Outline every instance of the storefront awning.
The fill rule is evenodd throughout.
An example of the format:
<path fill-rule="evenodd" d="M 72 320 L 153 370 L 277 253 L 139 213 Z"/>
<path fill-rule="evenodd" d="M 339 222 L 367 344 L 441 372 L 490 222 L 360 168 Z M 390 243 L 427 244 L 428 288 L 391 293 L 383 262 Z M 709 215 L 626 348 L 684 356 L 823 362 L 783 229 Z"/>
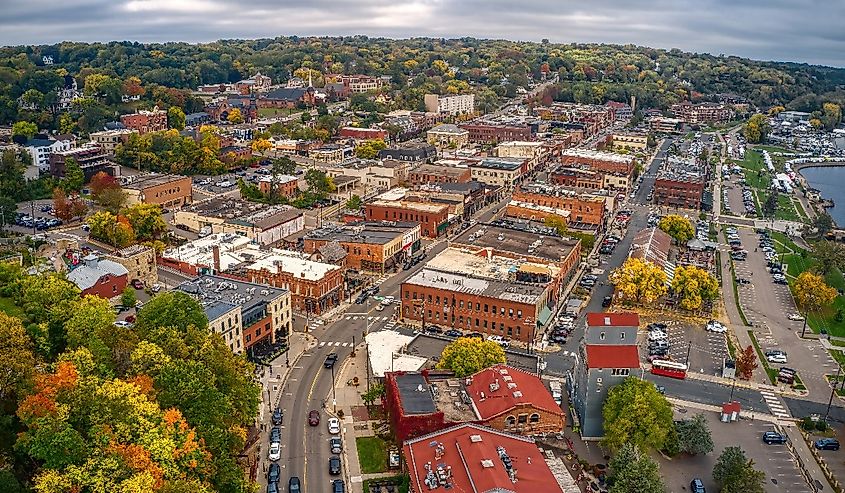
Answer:
<path fill-rule="evenodd" d="M 547 306 L 545 306 L 541 311 L 538 318 L 540 324 L 542 325 L 546 325 L 551 317 L 552 313 L 552 310 Z"/>

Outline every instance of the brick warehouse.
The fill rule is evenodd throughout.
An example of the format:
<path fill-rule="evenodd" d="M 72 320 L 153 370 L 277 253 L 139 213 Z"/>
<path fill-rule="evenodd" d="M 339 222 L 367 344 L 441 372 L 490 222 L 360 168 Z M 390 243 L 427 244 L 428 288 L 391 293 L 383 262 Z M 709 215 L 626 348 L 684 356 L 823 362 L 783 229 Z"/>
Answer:
<path fill-rule="evenodd" d="M 607 211 L 605 202 L 602 198 L 589 195 L 579 194 L 561 187 L 549 186 L 535 186 L 529 185 L 519 188 L 513 195 L 513 200 L 566 211 L 570 213 L 568 221 L 576 225 L 583 224 L 592 227 L 602 227 Z"/>
<path fill-rule="evenodd" d="M 567 149 L 562 152 L 561 161 L 564 165 L 588 165 L 592 170 L 614 173 L 620 173 L 631 176 L 634 168 L 634 158 L 629 156 L 607 152 L 582 149 Z"/>
<path fill-rule="evenodd" d="M 417 222 L 421 223 L 421 233 L 428 238 L 435 238 L 445 233 L 449 227 L 449 205 L 427 202 L 418 202 L 403 200 L 377 200 L 366 204 L 365 213 L 367 221 L 386 221 Z"/>

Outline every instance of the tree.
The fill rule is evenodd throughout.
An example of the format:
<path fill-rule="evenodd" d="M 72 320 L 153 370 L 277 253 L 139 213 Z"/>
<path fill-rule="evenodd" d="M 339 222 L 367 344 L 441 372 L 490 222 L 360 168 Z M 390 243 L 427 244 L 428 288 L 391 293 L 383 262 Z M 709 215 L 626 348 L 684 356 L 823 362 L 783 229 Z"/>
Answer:
<path fill-rule="evenodd" d="M 385 394 L 385 387 L 383 383 L 377 382 L 372 384 L 369 390 L 361 395 L 362 399 L 367 407 L 372 406 L 377 399 L 382 399 Z"/>
<path fill-rule="evenodd" d="M 732 446 L 724 449 L 718 458 L 713 470 L 713 478 L 721 487 L 721 491 L 727 493 L 764 493 L 765 474 L 755 469 L 753 460 L 748 458 L 740 447 Z"/>
<path fill-rule="evenodd" d="M 21 100 L 31 106 L 35 109 L 41 109 L 44 105 L 45 99 L 45 95 L 41 92 L 36 89 L 29 89 L 21 96 Z"/>
<path fill-rule="evenodd" d="M 674 296 L 678 299 L 681 307 L 686 310 L 699 310 L 705 300 L 710 301 L 715 300 L 719 295 L 719 288 L 718 281 L 710 273 L 703 269 L 693 266 L 684 267 L 679 265 L 675 270 L 671 288 Z"/>
<path fill-rule="evenodd" d="M 141 240 L 150 240 L 158 238 L 162 233 L 166 231 L 167 226 L 162 217 L 162 211 L 160 206 L 156 204 L 151 204 L 137 203 L 125 209 L 122 214 L 129 222 L 137 238 Z"/>
<path fill-rule="evenodd" d="M 295 175 L 297 166 L 295 161 L 286 156 L 280 157 L 282 158 L 273 159 L 271 163 L 271 170 L 273 175 Z"/>
<path fill-rule="evenodd" d="M 88 208 L 78 196 L 68 199 L 63 189 L 57 187 L 53 193 L 53 207 L 56 217 L 61 220 L 66 222 L 78 217 L 83 217 Z"/>
<path fill-rule="evenodd" d="M 741 351 L 736 360 L 736 370 L 742 380 L 750 380 L 753 374 L 753 371 L 758 367 L 756 350 L 750 345 Z"/>
<path fill-rule="evenodd" d="M 357 195 L 352 195 L 345 205 L 346 209 L 354 211 L 360 210 L 363 204 L 361 197 Z"/>
<path fill-rule="evenodd" d="M 821 240 L 813 245 L 813 257 L 817 260 L 818 264 L 814 270 L 819 274 L 823 275 L 835 269 L 843 270 L 845 266 L 845 246 L 841 243 L 825 240 Z"/>
<path fill-rule="evenodd" d="M 609 462 L 610 474 L 608 480 L 609 486 L 609 493 L 628 493 L 632 492 L 645 493 L 662 493 L 666 491 L 662 480 L 657 463 L 646 454 L 641 452 L 636 444 L 625 443 Z"/>
<path fill-rule="evenodd" d="M 254 152 L 261 153 L 271 149 L 272 145 L 268 139 L 254 139 L 251 144 L 251 148 Z"/>
<path fill-rule="evenodd" d="M 837 127 L 842 122 L 842 111 L 840 106 L 835 103 L 827 102 L 823 104 L 821 120 L 825 129 L 830 131 Z"/>
<path fill-rule="evenodd" d="M 497 342 L 477 338 L 461 337 L 444 347 L 437 368 L 453 370 L 458 378 L 470 375 L 496 364 L 502 364 L 506 362 L 504 350 Z"/>
<path fill-rule="evenodd" d="M 330 177 L 323 171 L 313 168 L 305 172 L 305 180 L 308 185 L 308 191 L 324 198 L 328 193 L 334 192 L 336 188 L 331 177 Z"/>
<path fill-rule="evenodd" d="M 123 291 L 121 295 L 121 305 L 128 307 L 134 307 L 137 301 L 137 297 L 135 291 L 133 287 L 128 284 Z"/>
<path fill-rule="evenodd" d="M 168 124 L 169 128 L 179 130 L 184 130 L 186 123 L 186 116 L 183 110 L 176 106 L 172 106 L 167 110 L 167 114 Z"/>
<path fill-rule="evenodd" d="M 68 113 L 63 113 L 59 116 L 58 127 L 60 133 L 65 134 L 70 134 L 74 133 L 77 129 L 77 124 L 76 120 Z"/>
<path fill-rule="evenodd" d="M 630 257 L 618 268 L 611 272 L 609 280 L 622 294 L 623 298 L 638 304 L 651 304 L 667 292 L 666 282 L 667 276 L 664 270 L 652 263 L 643 259 Z"/>
<path fill-rule="evenodd" d="M 67 192 L 80 192 L 84 184 L 84 173 L 75 158 L 70 157 L 65 158 L 65 171 L 63 179 L 61 181 L 62 188 Z"/>
<path fill-rule="evenodd" d="M 690 220 L 678 215 L 672 214 L 662 217 L 658 224 L 659 228 L 670 236 L 679 244 L 684 244 L 688 241 L 693 238 L 695 234 L 695 230 Z"/>
<path fill-rule="evenodd" d="M 602 410 L 605 435 L 602 442 L 613 450 L 618 450 L 625 444 L 631 444 L 641 448 L 663 449 L 669 429 L 674 426 L 671 406 L 663 395 L 659 393 L 652 382 L 628 376 L 622 383 L 610 388 Z"/>
<path fill-rule="evenodd" d="M 136 326 L 141 332 L 153 331 L 161 327 L 175 327 L 181 332 L 186 332 L 189 325 L 204 330 L 208 325 L 207 317 L 198 302 L 183 292 L 169 292 L 160 294 L 154 297 L 141 308 L 137 315 Z"/>
<path fill-rule="evenodd" d="M 758 113 L 751 116 L 743 128 L 742 132 L 749 143 L 761 143 L 765 141 L 771 129 L 766 116 Z"/>
<path fill-rule="evenodd" d="M 240 124 L 244 122 L 244 118 L 239 108 L 234 108 L 229 111 L 227 118 L 227 121 L 232 124 Z"/>
<path fill-rule="evenodd" d="M 824 236 L 832 229 L 834 225 L 833 220 L 829 213 L 825 212 L 820 212 L 815 218 L 812 223 L 812 226 L 817 229 L 819 236 Z"/>
<path fill-rule="evenodd" d="M 704 415 L 702 414 L 696 414 L 693 418 L 684 420 L 677 422 L 675 427 L 678 435 L 680 450 L 691 455 L 702 455 L 707 454 L 713 451 L 714 447 L 711 434 Z"/>
<path fill-rule="evenodd" d="M 380 150 L 386 149 L 387 145 L 384 141 L 379 139 L 380 140 L 367 140 L 358 144 L 355 148 L 356 157 L 360 159 L 374 159 Z"/>
<path fill-rule="evenodd" d="M 0 346 L 0 401 L 14 402 L 15 398 L 23 394 L 31 384 L 35 369 L 35 360 L 32 341 L 24 328 L 20 319 L 0 311 L 0 338 L 3 342 Z"/>
<path fill-rule="evenodd" d="M 772 190 L 767 197 L 763 205 L 763 214 L 769 217 L 773 217 L 778 208 L 778 193 L 776 190 Z"/>
<path fill-rule="evenodd" d="M 117 216 L 110 212 L 106 211 L 99 211 L 88 218 L 87 223 L 90 228 L 89 235 L 93 238 L 107 243 L 118 248 L 126 247 L 134 242 L 135 234 L 128 220 L 122 217 Z"/>
<path fill-rule="evenodd" d="M 793 290 L 797 304 L 805 313 L 817 311 L 833 302 L 838 294 L 837 290 L 827 284 L 822 276 L 809 271 L 805 271 L 800 274 L 793 284 Z"/>
<path fill-rule="evenodd" d="M 567 225 L 565 220 L 557 216 L 551 215 L 545 217 L 544 224 L 549 227 L 554 228 L 559 235 L 565 236 L 568 230 Z"/>
<path fill-rule="evenodd" d="M 26 121 L 20 121 L 12 124 L 12 136 L 20 136 L 24 138 L 24 140 L 32 139 L 38 132 L 38 126 L 34 123 Z"/>
<path fill-rule="evenodd" d="M 103 172 L 99 172 L 91 178 L 88 187 L 91 193 L 92 198 L 97 204 L 114 213 L 120 210 L 126 200 L 127 196 L 113 176 Z"/>

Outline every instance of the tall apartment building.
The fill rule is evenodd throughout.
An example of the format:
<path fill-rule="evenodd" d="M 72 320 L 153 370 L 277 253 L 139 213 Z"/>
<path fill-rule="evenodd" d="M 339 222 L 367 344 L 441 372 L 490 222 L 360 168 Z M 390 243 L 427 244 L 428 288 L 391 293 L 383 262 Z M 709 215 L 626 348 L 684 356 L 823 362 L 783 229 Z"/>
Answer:
<path fill-rule="evenodd" d="M 446 113 L 452 115 L 461 115 L 472 114 L 475 110 L 474 106 L 475 100 L 474 94 L 453 95 L 445 96 L 434 94 L 425 94 L 424 100 L 426 111 L 433 113 Z"/>
<path fill-rule="evenodd" d="M 82 147 L 61 151 L 54 152 L 50 154 L 49 159 L 50 172 L 53 177 L 58 178 L 65 177 L 67 159 L 72 158 L 79 166 L 83 172 L 85 181 L 88 181 L 97 173 L 104 170 L 112 165 L 103 149 L 96 145 L 92 144 L 88 144 Z"/>
<path fill-rule="evenodd" d="M 122 124 L 129 129 L 137 131 L 141 135 L 152 132 L 167 130 L 168 126 L 167 119 L 167 111 L 161 110 L 156 106 L 152 111 L 142 110 L 132 114 L 121 115 L 120 119 Z"/>
<path fill-rule="evenodd" d="M 675 117 L 683 120 L 690 124 L 713 123 L 724 123 L 732 119 L 734 115 L 733 109 L 728 105 L 717 103 L 701 103 L 695 104 L 688 102 L 683 102 L 671 105 L 671 111 Z"/>

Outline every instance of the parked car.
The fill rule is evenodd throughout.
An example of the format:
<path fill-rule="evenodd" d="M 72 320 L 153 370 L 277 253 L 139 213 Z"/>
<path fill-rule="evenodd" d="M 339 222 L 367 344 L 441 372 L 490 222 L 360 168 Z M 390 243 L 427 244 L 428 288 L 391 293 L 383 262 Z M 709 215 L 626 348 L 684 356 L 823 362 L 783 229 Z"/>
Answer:
<path fill-rule="evenodd" d="M 334 366 L 338 359 L 338 354 L 333 352 L 327 355 L 325 360 L 324 363 L 324 368 L 330 369 Z"/>
<path fill-rule="evenodd" d="M 125 321 L 114 321 L 114 326 L 122 328 L 130 328 L 134 325 L 132 323 Z"/>
<path fill-rule="evenodd" d="M 308 415 L 308 422 L 310 426 L 318 426 L 320 421 L 320 416 L 318 411 L 316 410 L 311 410 Z"/>
<path fill-rule="evenodd" d="M 268 456 L 269 460 L 274 461 L 278 461 L 280 458 L 280 442 L 272 442 L 268 450 Z"/>
<path fill-rule="evenodd" d="M 270 465 L 267 478 L 269 483 L 278 483 L 280 476 L 280 467 L 278 463 L 273 462 Z"/>
<path fill-rule="evenodd" d="M 793 314 L 789 314 L 787 318 L 790 320 L 795 321 L 803 321 L 804 319 L 804 317 L 797 313 L 791 313 Z"/>
<path fill-rule="evenodd" d="M 462 336 L 462 332 L 460 330 L 454 329 L 449 329 L 443 334 L 449 337 L 453 337 L 457 338 Z"/>
<path fill-rule="evenodd" d="M 342 451 L 342 442 L 341 438 L 337 436 L 332 436 L 329 440 L 331 454 L 340 454 Z"/>
<path fill-rule="evenodd" d="M 270 437 L 270 442 L 280 442 L 281 440 L 281 430 L 279 427 L 275 426 L 271 428 Z"/>
<path fill-rule="evenodd" d="M 727 327 L 723 324 L 715 320 L 711 320 L 707 322 L 705 329 L 710 332 L 723 333 L 727 332 Z"/>
<path fill-rule="evenodd" d="M 340 423 L 339 419 L 335 417 L 328 418 L 327 424 L 328 430 L 330 434 L 335 435 L 340 434 Z"/>
<path fill-rule="evenodd" d="M 332 481 L 332 493 L 345 493 L 345 485 L 343 481 L 344 480 L 336 479 Z"/>
<path fill-rule="evenodd" d="M 426 333 L 435 334 L 443 334 L 443 329 L 438 326 L 434 325 L 427 325 L 425 331 Z"/>
<path fill-rule="evenodd" d="M 293 475 L 289 480 L 288 493 L 300 493 L 302 492 L 301 488 L 301 484 L 299 478 Z"/>
<path fill-rule="evenodd" d="M 831 450 L 836 451 L 840 449 L 840 445 L 837 439 L 831 438 L 823 438 L 815 441 L 814 444 L 815 448 L 819 450 Z"/>
<path fill-rule="evenodd" d="M 602 302 L 601 306 L 605 308 L 610 307 L 613 299 L 612 296 L 605 296 L 602 301 Z"/>
<path fill-rule="evenodd" d="M 339 475 L 341 472 L 341 461 L 340 456 L 334 455 L 329 458 L 329 473 L 332 475 Z"/>
<path fill-rule="evenodd" d="M 282 413 L 280 408 L 275 408 L 272 414 L 272 421 L 273 425 L 281 425 L 282 421 Z"/>
<path fill-rule="evenodd" d="M 763 442 L 770 445 L 773 444 L 786 444 L 787 440 L 786 436 L 780 433 L 772 431 L 767 432 L 763 433 L 762 438 Z"/>
<path fill-rule="evenodd" d="M 134 289 L 139 290 L 144 289 L 144 282 L 138 279 L 131 279 L 131 284 Z"/>
<path fill-rule="evenodd" d="M 706 491 L 702 480 L 698 478 L 694 478 L 690 484 L 690 491 L 693 493 L 706 493 Z"/>
<path fill-rule="evenodd" d="M 660 330 L 653 330 L 648 335 L 648 341 L 651 342 L 667 340 L 669 336 L 664 332 Z"/>
<path fill-rule="evenodd" d="M 268 482 L 267 488 L 265 489 L 266 493 L 279 493 L 278 484 L 273 482 Z"/>

